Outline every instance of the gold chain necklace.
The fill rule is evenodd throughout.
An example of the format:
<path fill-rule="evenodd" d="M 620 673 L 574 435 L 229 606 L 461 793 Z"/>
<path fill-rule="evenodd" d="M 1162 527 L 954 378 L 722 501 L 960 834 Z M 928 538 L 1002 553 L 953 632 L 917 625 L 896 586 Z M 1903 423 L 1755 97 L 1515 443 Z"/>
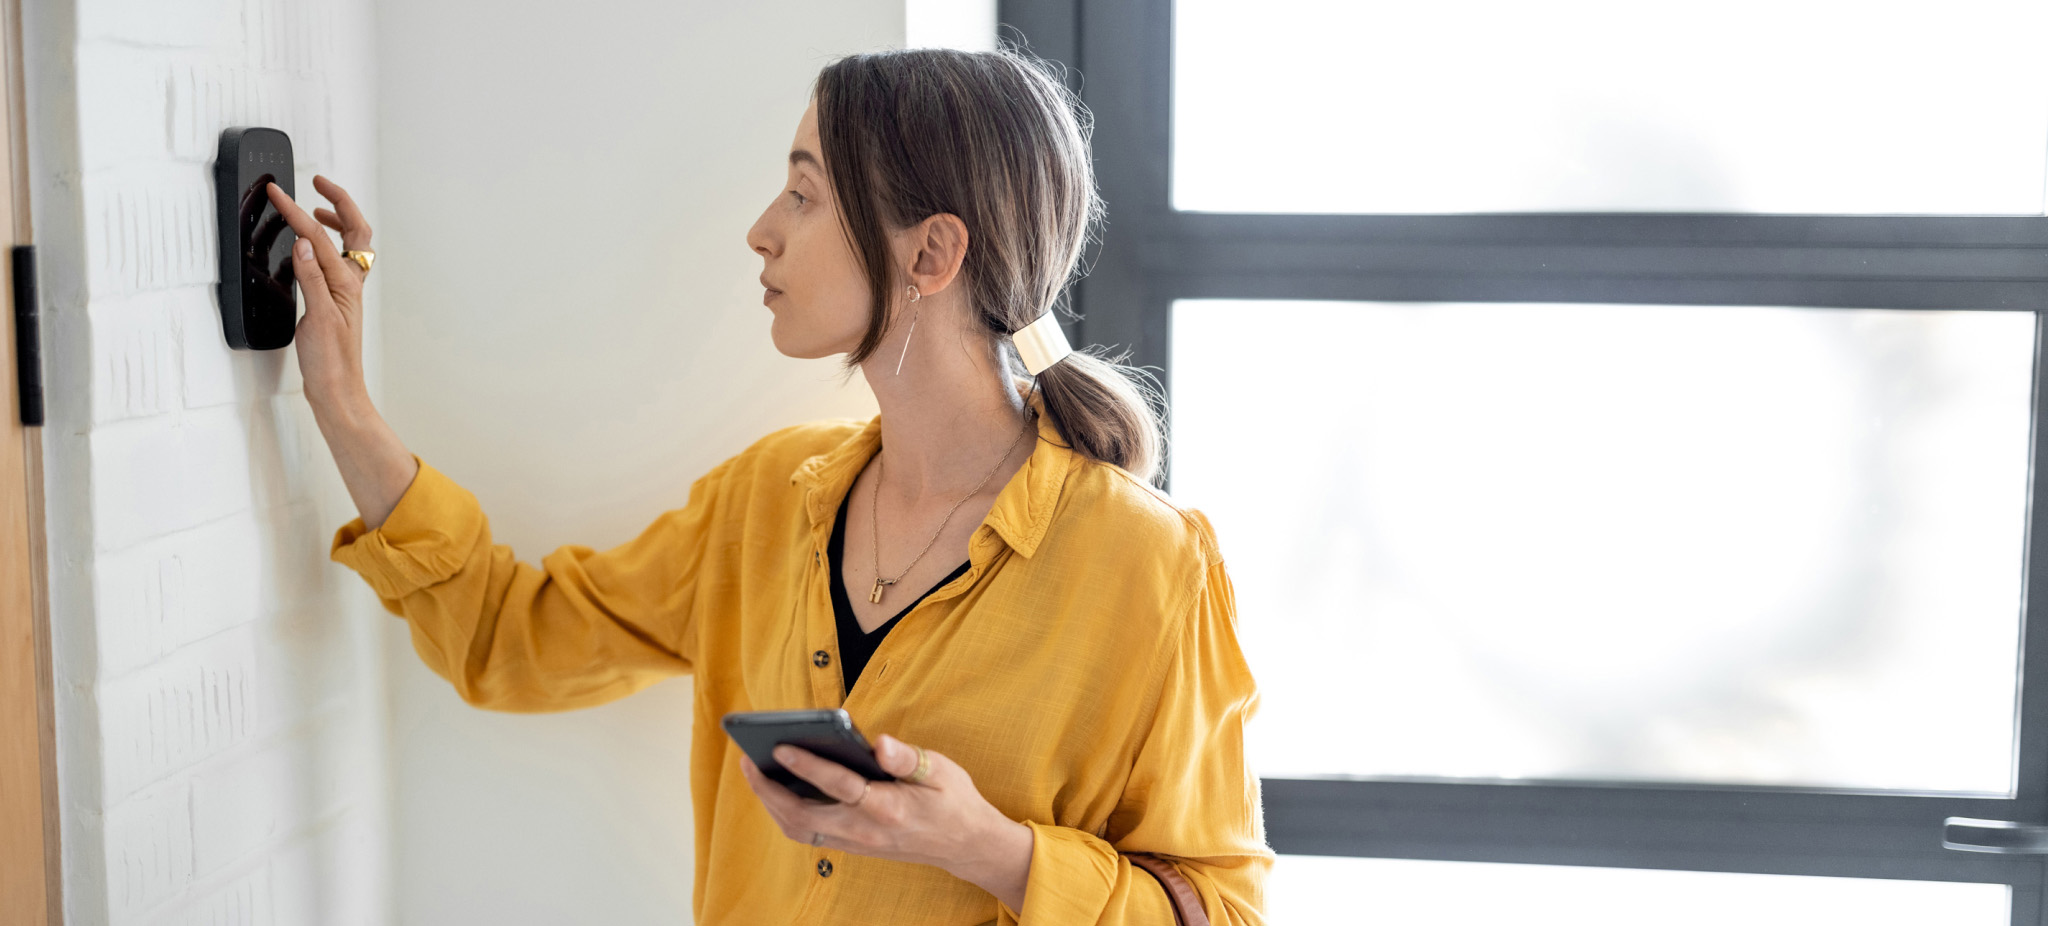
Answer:
<path fill-rule="evenodd" d="M 871 499 L 871 542 L 876 580 L 869 597 L 870 603 L 879 603 L 887 586 L 895 584 L 915 566 L 929 550 L 943 531 L 951 516 L 964 502 L 978 494 L 1001 465 L 1032 432 L 1032 425 L 1036 417 L 1036 409 L 1031 409 L 1025 420 L 1025 426 L 1019 436 L 977 485 L 950 508 L 936 532 L 908 566 L 894 578 L 882 579 L 879 567 L 878 502 L 885 460 L 877 453 L 877 477 Z"/>

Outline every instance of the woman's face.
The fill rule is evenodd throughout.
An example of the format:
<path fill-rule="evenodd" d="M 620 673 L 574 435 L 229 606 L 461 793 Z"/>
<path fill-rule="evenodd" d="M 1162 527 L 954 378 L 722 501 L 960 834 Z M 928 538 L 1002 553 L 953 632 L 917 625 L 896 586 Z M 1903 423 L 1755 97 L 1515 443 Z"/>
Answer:
<path fill-rule="evenodd" d="M 786 356 L 810 359 L 850 352 L 858 345 L 868 325 L 871 300 L 867 280 L 842 229 L 835 199 L 823 168 L 815 102 L 803 114 L 788 156 L 787 178 L 781 190 L 746 234 L 747 244 L 764 259 L 764 303 L 774 315 L 770 333 L 777 349 Z"/>

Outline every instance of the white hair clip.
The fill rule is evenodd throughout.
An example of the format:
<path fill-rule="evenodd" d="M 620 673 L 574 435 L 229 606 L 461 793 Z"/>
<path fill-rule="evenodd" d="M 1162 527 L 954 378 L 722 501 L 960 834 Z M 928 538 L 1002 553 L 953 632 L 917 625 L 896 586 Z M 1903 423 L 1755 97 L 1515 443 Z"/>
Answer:
<path fill-rule="evenodd" d="M 1012 339 L 1029 374 L 1034 376 L 1057 363 L 1072 353 L 1072 349 L 1053 311 L 1049 310 L 1034 321 L 1012 334 Z"/>

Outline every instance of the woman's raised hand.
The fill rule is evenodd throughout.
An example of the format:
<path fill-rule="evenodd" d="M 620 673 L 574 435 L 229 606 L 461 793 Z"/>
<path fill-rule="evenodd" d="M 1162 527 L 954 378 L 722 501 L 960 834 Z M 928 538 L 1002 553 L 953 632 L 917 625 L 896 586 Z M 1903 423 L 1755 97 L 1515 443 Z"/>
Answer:
<path fill-rule="evenodd" d="M 310 216 L 275 184 L 267 184 L 267 196 L 299 238 L 293 249 L 294 274 L 305 296 L 306 312 L 297 324 L 294 339 L 307 399 L 316 406 L 368 401 L 362 358 L 363 305 L 362 298 L 364 270 L 353 261 L 343 257 L 321 226 L 339 231 L 344 249 L 368 249 L 373 232 L 358 206 L 341 186 L 316 174 L 314 188 L 337 207 L 333 210 L 318 208 Z"/>
<path fill-rule="evenodd" d="M 321 226 L 335 228 L 347 249 L 367 249 L 372 229 L 346 191 L 325 177 L 314 177 L 315 189 L 336 206 L 336 210 L 318 209 L 311 217 L 275 184 L 267 184 L 266 195 L 298 236 L 293 248 L 294 275 L 305 297 L 306 313 L 297 323 L 294 340 L 308 403 L 336 461 L 338 469 L 367 527 L 375 530 L 389 516 L 419 470 L 413 456 L 370 403 L 362 362 L 363 278 L 366 272 L 353 261 L 343 257 Z"/>

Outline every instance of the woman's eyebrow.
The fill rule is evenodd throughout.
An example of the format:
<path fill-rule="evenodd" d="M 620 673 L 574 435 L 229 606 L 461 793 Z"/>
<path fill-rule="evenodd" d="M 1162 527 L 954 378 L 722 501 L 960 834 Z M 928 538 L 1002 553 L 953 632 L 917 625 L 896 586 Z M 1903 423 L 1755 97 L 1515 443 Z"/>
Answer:
<path fill-rule="evenodd" d="M 804 163 L 808 163 L 814 167 L 822 170 L 822 164 L 814 154 L 806 149 L 798 148 L 790 151 L 788 157 L 790 165 L 795 166 Z"/>

